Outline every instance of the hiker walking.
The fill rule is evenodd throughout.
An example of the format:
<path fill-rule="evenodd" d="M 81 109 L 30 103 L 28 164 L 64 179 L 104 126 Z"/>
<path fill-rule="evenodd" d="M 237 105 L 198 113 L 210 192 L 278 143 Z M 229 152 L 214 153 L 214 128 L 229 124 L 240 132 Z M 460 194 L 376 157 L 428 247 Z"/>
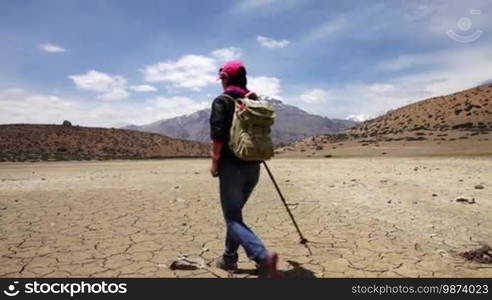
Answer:
<path fill-rule="evenodd" d="M 239 139 L 245 134 L 236 134 L 241 121 L 236 119 L 235 113 L 239 110 L 244 110 L 246 103 L 261 101 L 252 101 L 247 99 L 258 100 L 257 96 L 247 89 L 246 69 L 241 61 L 231 61 L 224 64 L 219 70 L 219 79 L 221 80 L 224 92 L 213 100 L 210 121 L 211 138 L 213 142 L 211 154 L 212 160 L 211 173 L 213 177 L 219 177 L 220 199 L 227 230 L 225 241 L 225 252 L 217 259 L 216 266 L 227 271 L 237 271 L 238 253 L 239 246 L 243 247 L 248 257 L 256 262 L 261 276 L 272 277 L 277 277 L 277 269 L 278 255 L 266 249 L 262 241 L 243 221 L 242 210 L 258 181 L 260 172 L 260 164 L 263 158 L 267 159 L 273 155 L 273 146 L 270 139 L 261 140 L 261 134 L 264 130 L 254 135 L 256 139 L 256 146 L 239 146 L 249 144 Z M 263 120 L 267 120 L 269 127 L 273 122 L 274 112 L 266 107 L 258 107 L 266 116 Z M 256 121 L 259 125 L 261 131 L 261 121 Z"/>

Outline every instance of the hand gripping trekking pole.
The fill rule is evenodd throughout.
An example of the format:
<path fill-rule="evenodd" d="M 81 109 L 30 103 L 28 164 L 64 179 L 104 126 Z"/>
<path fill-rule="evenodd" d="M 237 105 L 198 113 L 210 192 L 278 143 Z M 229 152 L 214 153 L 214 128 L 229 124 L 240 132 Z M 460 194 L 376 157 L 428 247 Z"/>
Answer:
<path fill-rule="evenodd" d="M 280 197 L 284 206 L 286 209 L 298 233 L 300 237 L 300 243 L 305 245 L 308 241 L 303 235 L 288 205 L 279 188 L 272 174 L 265 161 L 263 161 L 263 163 Z M 309 247 L 308 250 L 310 250 Z"/>

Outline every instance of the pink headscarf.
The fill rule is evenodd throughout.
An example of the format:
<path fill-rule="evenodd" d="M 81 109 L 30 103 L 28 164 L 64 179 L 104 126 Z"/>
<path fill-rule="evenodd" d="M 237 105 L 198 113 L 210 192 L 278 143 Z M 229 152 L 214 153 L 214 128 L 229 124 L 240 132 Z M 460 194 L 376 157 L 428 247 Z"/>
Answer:
<path fill-rule="evenodd" d="M 237 74 L 239 68 L 241 67 L 245 68 L 245 67 L 242 61 L 236 60 L 232 61 L 230 61 L 225 63 L 219 70 L 219 79 L 225 78 L 225 77 L 229 76 L 233 76 Z"/>
<path fill-rule="evenodd" d="M 217 79 L 221 79 L 237 75 L 238 70 L 242 67 L 245 68 L 243 62 L 238 60 L 233 60 L 235 61 L 230 61 L 225 63 L 219 70 L 219 78 Z M 225 92 L 229 91 L 233 91 L 244 95 L 250 92 L 248 90 L 238 86 L 232 85 L 228 85 L 224 90 Z"/>

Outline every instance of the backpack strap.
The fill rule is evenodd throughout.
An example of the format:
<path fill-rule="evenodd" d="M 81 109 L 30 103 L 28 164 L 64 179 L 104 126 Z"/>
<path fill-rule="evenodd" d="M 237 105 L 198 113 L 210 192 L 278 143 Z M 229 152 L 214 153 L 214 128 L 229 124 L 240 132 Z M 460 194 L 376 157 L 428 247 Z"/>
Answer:
<path fill-rule="evenodd" d="M 235 108 L 237 104 L 238 106 L 239 104 L 239 107 L 242 111 L 245 107 L 245 104 L 241 101 L 236 98 L 233 97 L 225 93 L 224 93 L 221 95 L 226 97 L 224 98 L 227 98 L 233 101 Z"/>
<path fill-rule="evenodd" d="M 224 96 L 229 99 L 234 100 L 232 101 L 236 102 L 236 98 L 233 97 L 225 93 L 223 93 L 222 96 Z"/>
<path fill-rule="evenodd" d="M 241 98 L 243 98 L 251 100 L 259 100 L 257 95 L 253 92 L 249 92 L 246 94 Z M 230 99 L 236 100 L 238 98 L 233 98 L 233 97 L 225 93 L 222 94 L 222 95 Z M 254 98 L 250 98 L 251 95 L 254 95 Z"/>

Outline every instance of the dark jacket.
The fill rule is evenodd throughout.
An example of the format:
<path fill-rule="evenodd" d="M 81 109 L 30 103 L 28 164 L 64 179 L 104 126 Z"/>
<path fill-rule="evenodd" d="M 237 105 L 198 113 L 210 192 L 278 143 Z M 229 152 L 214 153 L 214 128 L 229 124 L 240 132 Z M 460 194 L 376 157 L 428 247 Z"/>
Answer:
<path fill-rule="evenodd" d="M 233 100 L 223 95 L 220 95 L 214 99 L 212 103 L 210 119 L 210 135 L 212 140 L 217 140 L 223 142 L 223 146 L 220 154 L 221 158 L 226 158 L 235 160 L 239 160 L 230 149 L 228 145 L 229 140 L 230 136 L 230 130 L 232 123 L 233 116 L 235 107 Z M 244 96 L 239 93 L 232 91 L 224 92 L 234 98 L 240 98 Z"/>

